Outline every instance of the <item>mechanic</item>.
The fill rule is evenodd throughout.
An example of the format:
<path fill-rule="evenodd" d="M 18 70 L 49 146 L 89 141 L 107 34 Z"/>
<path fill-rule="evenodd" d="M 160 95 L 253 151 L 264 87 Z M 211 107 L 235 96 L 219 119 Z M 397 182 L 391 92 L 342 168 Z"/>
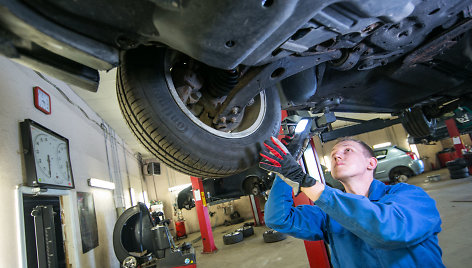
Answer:
<path fill-rule="evenodd" d="M 331 175 L 345 186 L 345 192 L 326 186 L 305 173 L 281 142 L 272 137 L 264 143 L 265 147 L 261 152 L 262 159 L 260 167 L 277 174 L 265 207 L 265 222 L 268 227 L 304 240 L 324 240 L 330 247 L 332 266 L 337 267 L 443 267 L 442 252 L 438 244 L 437 234 L 441 231 L 441 219 L 434 200 L 419 187 L 402 183 L 394 185 L 387 185 L 373 178 L 374 171 L 377 165 L 377 161 L 371 148 L 363 142 L 352 138 L 344 138 L 337 142 L 331 153 Z M 295 196 L 303 191 L 316 205 L 302 205 L 293 207 L 292 189 Z"/>

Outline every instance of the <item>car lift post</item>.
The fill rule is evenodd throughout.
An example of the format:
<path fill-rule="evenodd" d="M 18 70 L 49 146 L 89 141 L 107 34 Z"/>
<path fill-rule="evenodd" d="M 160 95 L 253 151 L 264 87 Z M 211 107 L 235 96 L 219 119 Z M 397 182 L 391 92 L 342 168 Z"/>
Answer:
<path fill-rule="evenodd" d="M 454 120 L 454 118 L 450 118 L 450 119 L 445 120 L 445 124 L 446 124 L 449 135 L 452 138 L 454 146 L 456 151 L 456 155 L 460 158 L 464 157 L 463 156 L 463 150 L 465 150 L 466 149 L 460 138 L 460 133 Z"/>
<path fill-rule="evenodd" d="M 329 268 L 331 267 L 330 263 L 324 242 L 323 240 L 315 241 L 308 241 L 304 240 L 304 242 L 310 267 L 325 268 Z M 319 178 L 324 184 L 324 178 L 320 163 L 314 144 L 313 140 L 311 138 L 310 143 L 314 157 L 317 167 L 318 174 L 309 174 L 316 179 Z M 296 197 L 294 197 L 294 204 L 295 206 L 308 204 L 313 206 L 313 202 L 303 193 L 301 193 Z M 305 172 L 308 172 L 302 159 L 298 162 L 301 165 Z"/>
<path fill-rule="evenodd" d="M 459 158 L 463 158 L 463 151 L 467 151 L 460 137 L 460 133 L 455 122 L 454 118 L 451 118 L 444 121 L 447 127 L 448 132 L 453 141 L 454 146 L 455 148 L 456 154 Z M 472 174 L 472 166 L 468 166 L 469 173 Z"/>
<path fill-rule="evenodd" d="M 260 200 L 258 196 L 250 195 L 249 196 L 249 197 L 253 214 L 255 227 L 256 226 L 263 226 L 265 225 L 264 216 L 261 210 L 260 205 Z"/>
<path fill-rule="evenodd" d="M 209 218 L 208 210 L 206 202 L 205 194 L 203 186 L 202 179 L 195 177 L 191 177 L 192 188 L 194 196 L 195 202 L 195 209 L 196 207 L 198 217 L 200 230 L 202 239 L 203 249 L 202 253 L 214 253 L 218 250 L 215 245 L 211 227 L 211 222 Z"/>
<path fill-rule="evenodd" d="M 308 261 L 311 268 L 329 268 L 331 267 L 330 263 L 324 242 L 323 240 L 315 241 L 310 241 L 304 240 L 305 247 L 307 254 Z M 318 174 L 311 174 L 315 179 L 319 177 L 324 184 L 324 178 L 323 173 L 321 169 L 320 162 L 312 139 L 310 139 L 310 144 L 313 151 L 314 157 L 316 162 Z M 297 197 L 293 197 L 294 201 L 294 206 L 309 204 L 307 205 L 313 205 L 313 203 L 304 193 L 300 193 Z M 299 164 L 301 165 L 305 172 L 307 172 L 303 161 L 300 159 Z M 287 115 L 287 111 L 282 110 L 282 121 Z M 279 135 L 279 138 L 283 137 Z"/>

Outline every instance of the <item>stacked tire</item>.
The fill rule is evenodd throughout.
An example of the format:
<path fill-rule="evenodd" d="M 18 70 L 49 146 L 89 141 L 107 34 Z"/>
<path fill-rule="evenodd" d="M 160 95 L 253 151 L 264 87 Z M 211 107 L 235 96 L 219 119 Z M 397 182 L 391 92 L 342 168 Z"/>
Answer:
<path fill-rule="evenodd" d="M 242 241 L 243 239 L 243 233 L 241 232 L 236 231 L 234 232 L 228 233 L 224 235 L 223 236 L 223 242 L 226 246 L 227 245 L 238 243 Z"/>
<path fill-rule="evenodd" d="M 254 235 L 254 228 L 251 226 L 244 226 L 242 227 L 237 229 L 236 231 L 242 232 L 244 238 Z"/>
<path fill-rule="evenodd" d="M 451 179 L 457 179 L 464 178 L 469 176 L 468 163 L 465 159 L 461 158 L 459 158 L 454 160 L 446 162 L 446 165 L 449 171 Z"/>
<path fill-rule="evenodd" d="M 233 232 L 223 235 L 223 243 L 226 245 L 234 244 L 243 241 L 244 238 L 249 236 L 254 235 L 254 230 L 252 226 L 246 226 L 246 225 L 240 228 L 239 228 Z"/>

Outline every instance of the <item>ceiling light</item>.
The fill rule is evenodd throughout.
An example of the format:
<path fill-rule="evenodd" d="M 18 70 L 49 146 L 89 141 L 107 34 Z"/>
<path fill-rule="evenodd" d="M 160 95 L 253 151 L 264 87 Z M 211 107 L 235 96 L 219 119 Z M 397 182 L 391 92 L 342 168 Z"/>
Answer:
<path fill-rule="evenodd" d="M 179 185 L 172 187 L 168 188 L 168 191 L 171 192 L 179 192 L 184 189 L 192 185 L 193 184 L 190 183 L 186 184 Z"/>
<path fill-rule="evenodd" d="M 373 148 L 375 149 L 383 147 L 390 146 L 391 144 L 391 142 L 384 142 L 386 143 L 382 143 L 374 145 Z"/>
<path fill-rule="evenodd" d="M 89 178 L 91 179 L 88 179 L 88 185 L 92 187 L 102 188 L 106 189 L 113 190 L 115 189 L 115 185 L 113 182 L 102 180 L 97 179 L 93 178 Z"/>

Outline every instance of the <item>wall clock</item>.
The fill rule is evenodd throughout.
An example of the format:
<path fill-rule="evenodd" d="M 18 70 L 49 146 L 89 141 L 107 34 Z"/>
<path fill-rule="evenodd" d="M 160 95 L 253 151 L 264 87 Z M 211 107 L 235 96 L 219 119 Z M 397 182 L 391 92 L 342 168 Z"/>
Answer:
<path fill-rule="evenodd" d="M 33 88 L 34 98 L 34 104 L 36 108 L 43 112 L 47 114 L 51 114 L 51 100 L 49 94 L 44 91 L 39 87 L 37 86 Z"/>
<path fill-rule="evenodd" d="M 74 183 L 70 161 L 69 146 L 69 140 L 29 119 L 27 119 L 20 123 L 26 171 L 27 181 L 28 186 L 34 187 L 57 188 L 74 188 Z"/>

